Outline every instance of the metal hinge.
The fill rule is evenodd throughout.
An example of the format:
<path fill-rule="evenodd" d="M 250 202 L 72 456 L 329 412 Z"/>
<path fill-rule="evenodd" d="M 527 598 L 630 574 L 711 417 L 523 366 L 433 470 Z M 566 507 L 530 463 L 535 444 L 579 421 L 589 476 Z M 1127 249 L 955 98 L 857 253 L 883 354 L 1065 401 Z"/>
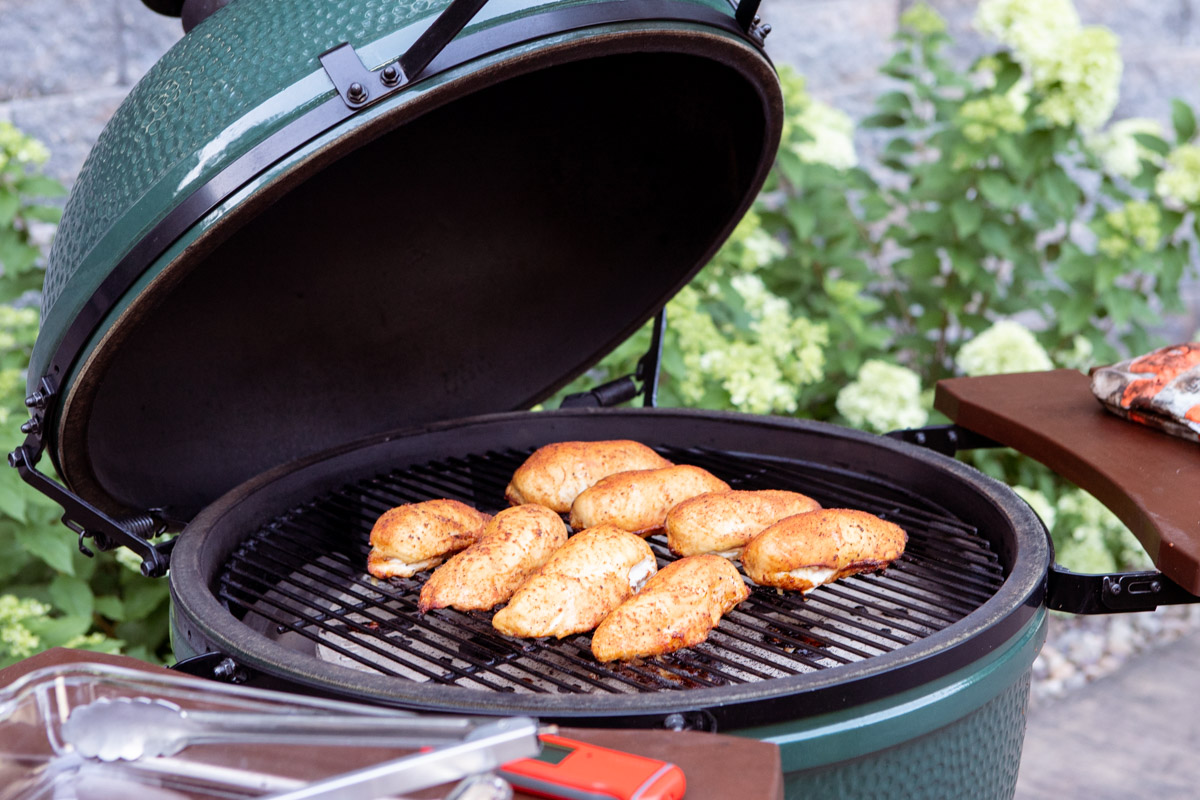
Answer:
<path fill-rule="evenodd" d="M 168 531 L 169 525 L 162 520 L 158 509 L 132 516 L 116 518 L 101 511 L 35 468 L 45 449 L 45 435 L 57 395 L 57 388 L 51 377 L 41 379 L 38 388 L 26 398 L 25 403 L 31 410 L 31 418 L 20 427 L 27 436 L 25 442 L 8 455 L 9 466 L 17 470 L 23 481 L 62 507 L 64 512 L 61 519 L 64 525 L 77 534 L 79 551 L 90 557 L 95 554 L 86 543 L 89 539 L 96 549 L 106 551 L 124 545 L 142 558 L 141 570 L 144 575 L 158 578 L 166 573 L 173 540 L 156 546 L 147 540 Z"/>
<path fill-rule="evenodd" d="M 1100 614 L 1151 611 L 1161 605 L 1170 605 L 1200 603 L 1200 598 L 1188 592 L 1163 574 L 1153 571 L 1107 574 L 1078 574 L 1055 564 L 1051 567 L 1048 578 L 1046 603 L 1050 609 L 1077 614 Z"/>
<path fill-rule="evenodd" d="M 453 0 L 402 56 L 376 70 L 368 70 L 351 44 L 343 43 L 319 55 L 320 62 L 347 106 L 355 110 L 375 103 L 412 83 L 438 54 L 449 44 L 480 10 L 487 0 Z"/>
<path fill-rule="evenodd" d="M 605 383 L 589 391 L 567 395 L 560 404 L 560 408 L 599 407 L 612 407 L 631 400 L 642 394 L 644 407 L 656 407 L 663 338 L 666 326 L 666 311 L 664 307 L 655 318 L 650 348 L 639 360 L 633 373 Z"/>

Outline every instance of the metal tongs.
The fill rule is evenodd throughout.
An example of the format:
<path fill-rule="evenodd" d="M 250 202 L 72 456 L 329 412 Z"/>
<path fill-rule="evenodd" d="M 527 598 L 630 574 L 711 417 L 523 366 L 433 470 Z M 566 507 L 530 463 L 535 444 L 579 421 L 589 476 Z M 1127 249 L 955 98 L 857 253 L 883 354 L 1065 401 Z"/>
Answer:
<path fill-rule="evenodd" d="M 537 720 L 521 716 L 486 722 L 463 717 L 382 716 L 333 713 L 272 713 L 186 710 L 168 701 L 146 697 L 103 699 L 73 708 L 62 728 L 63 740 L 82 756 L 106 761 L 125 760 L 138 772 L 159 772 L 161 767 L 178 775 L 178 761 L 167 758 L 190 745 L 203 743 L 286 744 L 423 748 L 424 751 L 309 784 L 285 778 L 263 780 L 262 774 L 240 775 L 241 770 L 225 770 L 224 782 L 277 792 L 269 796 L 275 800 L 356 800 L 413 791 L 489 772 L 512 760 L 535 755 L 539 750 Z"/>

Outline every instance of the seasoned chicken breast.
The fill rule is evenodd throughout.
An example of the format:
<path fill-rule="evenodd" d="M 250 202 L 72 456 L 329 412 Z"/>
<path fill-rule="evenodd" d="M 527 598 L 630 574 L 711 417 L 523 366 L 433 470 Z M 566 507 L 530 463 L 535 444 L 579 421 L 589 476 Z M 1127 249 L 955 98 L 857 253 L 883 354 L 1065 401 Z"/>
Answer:
<path fill-rule="evenodd" d="M 739 558 L 742 549 L 751 538 L 772 524 L 786 517 L 821 508 L 817 501 L 801 493 L 778 490 L 734 491 L 707 493 L 683 501 L 669 511 L 665 521 L 668 545 L 673 553 L 683 556 L 712 553 L 728 558 Z"/>
<path fill-rule="evenodd" d="M 436 499 L 400 506 L 387 511 L 377 520 L 369 535 L 370 550 L 367 563 L 368 572 L 377 578 L 410 577 L 416 573 L 440 564 L 446 555 L 464 549 L 474 542 L 491 516 L 458 501 L 449 499 Z"/>
<path fill-rule="evenodd" d="M 596 659 L 603 662 L 664 654 L 703 642 L 723 615 L 749 596 L 749 591 L 737 570 L 728 560 L 714 555 L 699 555 L 681 559 L 666 566 L 650 579 L 642 590 L 618 607 L 598 627 L 592 637 L 592 652 Z"/>
<path fill-rule="evenodd" d="M 668 511 L 680 502 L 703 493 L 729 490 L 729 485 L 699 467 L 680 465 L 658 469 L 623 472 L 605 478 L 580 494 L 571 506 L 570 523 L 575 530 L 605 524 L 613 524 L 622 529 L 645 537 L 662 529 Z"/>
<path fill-rule="evenodd" d="M 789 517 L 769 527 L 750 541 L 743 550 L 742 561 L 747 575 L 758 584 L 807 592 L 818 586 L 852 574 L 885 568 L 902 555 L 907 541 L 907 535 L 901 527 L 864 511 L 845 509 L 824 509 Z"/>
<path fill-rule="evenodd" d="M 666 467 L 672 464 L 643 444 L 628 440 L 613 440 L 588 442 L 574 441 L 547 445 L 534 452 L 515 472 L 504 494 L 510 504 L 537 503 L 560 513 L 568 513 L 575 498 L 584 490 L 606 476 L 625 471 Z"/>
<path fill-rule="evenodd" d="M 492 625 L 505 635 L 521 637 L 564 636 L 591 630 L 618 606 L 640 588 L 657 569 L 656 560 L 649 546 L 643 539 L 610 525 L 602 525 L 576 534 L 518 589 L 507 606 L 496 613 Z"/>
<path fill-rule="evenodd" d="M 554 551 L 566 543 L 568 531 L 560 516 L 540 505 L 522 505 L 503 510 L 488 522 L 475 544 L 454 556 L 436 570 L 422 588 L 419 599 L 420 612 L 443 607 L 452 607 L 462 610 L 486 610 L 508 600 L 521 584 L 550 558 Z"/>

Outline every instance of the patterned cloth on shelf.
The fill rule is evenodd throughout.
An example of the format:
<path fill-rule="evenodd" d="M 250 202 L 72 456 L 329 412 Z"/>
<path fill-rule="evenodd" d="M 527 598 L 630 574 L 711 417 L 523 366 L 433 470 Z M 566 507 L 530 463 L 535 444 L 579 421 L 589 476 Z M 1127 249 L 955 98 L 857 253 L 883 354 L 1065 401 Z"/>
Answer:
<path fill-rule="evenodd" d="M 1200 341 L 1165 347 L 1145 355 L 1110 366 L 1097 368 L 1092 371 L 1091 382 L 1093 393 L 1108 410 L 1129 420 L 1151 426 L 1173 435 L 1200 443 Z"/>

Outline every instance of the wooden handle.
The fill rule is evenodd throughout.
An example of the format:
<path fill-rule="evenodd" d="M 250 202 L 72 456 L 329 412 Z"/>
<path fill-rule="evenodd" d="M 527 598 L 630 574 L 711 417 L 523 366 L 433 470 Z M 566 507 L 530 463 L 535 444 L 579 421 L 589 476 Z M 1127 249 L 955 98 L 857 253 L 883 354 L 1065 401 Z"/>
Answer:
<path fill-rule="evenodd" d="M 1128 526 L 1163 573 L 1194 595 L 1200 595 L 1200 446 L 1116 417 L 1104 410 L 1091 391 L 1088 377 L 1074 370 L 1053 371 L 943 380 L 937 384 L 934 406 L 955 423 L 1030 456 L 1096 497 Z"/>

